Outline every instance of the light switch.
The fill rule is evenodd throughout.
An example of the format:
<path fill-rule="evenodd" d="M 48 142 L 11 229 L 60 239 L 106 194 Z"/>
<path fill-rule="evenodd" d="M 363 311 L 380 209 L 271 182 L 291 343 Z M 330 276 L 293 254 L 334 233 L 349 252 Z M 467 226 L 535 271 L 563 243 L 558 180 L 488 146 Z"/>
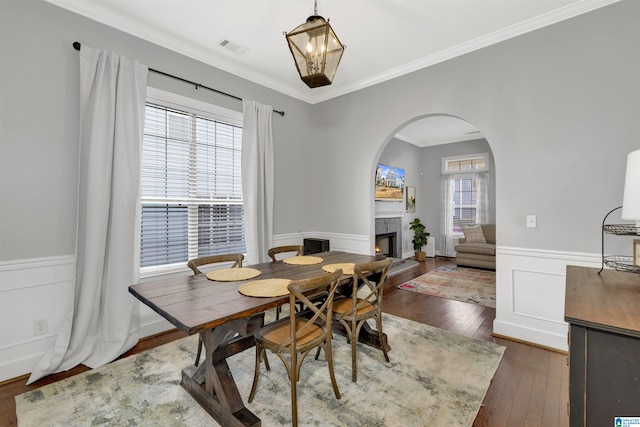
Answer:
<path fill-rule="evenodd" d="M 537 226 L 537 219 L 536 215 L 527 215 L 526 220 L 526 226 L 529 228 L 536 228 Z"/>

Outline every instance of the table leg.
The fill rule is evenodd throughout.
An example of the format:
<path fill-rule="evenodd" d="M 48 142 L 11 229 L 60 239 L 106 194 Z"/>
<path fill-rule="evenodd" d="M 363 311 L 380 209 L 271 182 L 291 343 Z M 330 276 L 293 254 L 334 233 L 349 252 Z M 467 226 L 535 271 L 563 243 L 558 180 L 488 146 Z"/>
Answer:
<path fill-rule="evenodd" d="M 242 427 L 261 427 L 261 420 L 245 407 L 226 359 L 232 355 L 250 348 L 255 344 L 253 336 L 243 337 L 237 335 L 239 328 L 235 321 L 201 333 L 206 353 L 204 362 L 198 367 L 190 366 L 183 369 L 181 386 L 219 423 L 223 426 Z"/>

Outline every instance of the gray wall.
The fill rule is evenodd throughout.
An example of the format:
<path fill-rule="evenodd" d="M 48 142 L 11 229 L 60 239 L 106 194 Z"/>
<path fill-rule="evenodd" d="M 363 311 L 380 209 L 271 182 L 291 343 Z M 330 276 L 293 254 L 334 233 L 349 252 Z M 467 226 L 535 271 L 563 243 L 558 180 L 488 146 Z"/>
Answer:
<path fill-rule="evenodd" d="M 73 254 L 75 250 L 78 102 L 78 58 L 71 46 L 73 41 L 117 52 L 149 66 L 285 110 L 286 117 L 273 116 L 276 159 L 276 206 L 274 230 L 276 234 L 312 231 L 372 236 L 374 211 L 372 178 L 376 162 L 390 138 L 408 122 L 433 114 L 448 114 L 468 120 L 486 136 L 496 163 L 496 212 L 500 245 L 599 253 L 600 223 L 605 212 L 621 203 L 626 154 L 640 147 L 640 1 L 623 1 L 549 27 L 342 97 L 311 106 L 38 0 L 0 1 L 0 110 L 0 261 Z M 237 102 L 152 75 L 148 82 L 240 110 Z M 538 214 L 538 229 L 524 228 L 526 214 Z"/>
<path fill-rule="evenodd" d="M 567 251 L 600 253 L 600 222 L 608 210 L 621 204 L 626 154 L 640 147 L 640 1 L 623 1 L 411 74 L 313 106 L 313 157 L 317 166 L 329 164 L 343 173 L 325 176 L 312 185 L 319 200 L 329 201 L 326 209 L 316 208 L 312 226 L 317 230 L 373 235 L 374 205 L 370 181 L 375 163 L 389 138 L 411 120 L 435 114 L 448 114 L 467 120 L 484 134 L 494 155 L 496 170 L 496 208 L 497 236 L 501 245 Z M 525 228 L 526 214 L 538 215 L 538 228 Z"/>
<path fill-rule="evenodd" d="M 308 229 L 307 217 L 294 209 L 313 205 L 312 193 L 305 190 L 304 179 L 312 179 L 307 168 L 310 161 L 308 132 L 311 107 L 307 104 L 90 20 L 39 0 L 1 0 L 0 5 L 0 110 L 0 261 L 75 254 L 79 97 L 79 78 L 78 53 L 71 47 L 74 40 L 96 48 L 114 51 L 154 68 L 245 98 L 255 100 L 286 112 L 285 117 L 273 114 L 273 128 L 276 169 L 275 214 L 277 221 L 274 227 L 275 234 Z M 239 111 L 243 107 L 239 101 L 150 73 L 149 85 L 205 100 Z"/>
<path fill-rule="evenodd" d="M 421 150 L 420 162 L 423 173 L 420 197 L 417 201 L 417 209 L 424 218 L 423 222 L 439 243 L 438 237 L 441 233 L 440 229 L 442 212 L 441 197 L 441 182 L 442 158 L 446 157 L 482 153 L 489 153 L 489 170 L 490 175 L 489 202 L 491 219 L 494 223 L 496 217 L 495 192 L 495 164 L 490 146 L 484 138 L 478 140 L 466 141 L 426 147 Z M 440 251 L 439 246 L 435 249 Z"/>
<path fill-rule="evenodd" d="M 386 146 L 384 151 L 376 162 L 382 163 L 390 166 L 403 168 L 405 171 L 405 186 L 412 186 L 416 188 L 416 200 L 419 202 L 421 198 L 422 178 L 421 174 L 422 170 L 420 154 L 420 148 L 416 146 L 395 138 L 393 138 Z M 406 213 L 406 189 L 402 202 L 388 201 L 375 201 L 375 206 L 376 214 L 390 213 L 402 215 L 402 240 L 400 249 L 401 253 L 395 255 L 401 259 L 403 255 L 412 256 L 414 251 L 411 241 L 413 237 L 413 231 L 410 230 L 408 225 L 415 217 L 421 217 L 421 211 L 416 205 L 416 212 L 412 213 Z M 374 175 L 371 175 L 371 185 L 373 185 L 373 179 Z"/>
<path fill-rule="evenodd" d="M 420 194 L 421 176 L 420 148 L 416 146 L 395 138 L 394 137 L 386 146 L 384 151 L 376 162 L 395 167 L 403 168 L 405 171 L 405 185 L 416 187 L 416 195 Z M 406 200 L 406 190 L 402 202 L 390 201 L 375 201 L 376 212 L 406 212 L 405 198 Z M 374 185 L 374 180 L 375 172 L 371 176 L 371 185 Z"/>

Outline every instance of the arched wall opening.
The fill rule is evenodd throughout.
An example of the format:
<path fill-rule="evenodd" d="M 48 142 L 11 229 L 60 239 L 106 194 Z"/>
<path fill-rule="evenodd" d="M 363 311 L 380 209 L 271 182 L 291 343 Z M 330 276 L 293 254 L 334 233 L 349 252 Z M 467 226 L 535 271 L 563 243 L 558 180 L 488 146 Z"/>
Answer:
<path fill-rule="evenodd" d="M 486 153 L 489 160 L 489 180 L 490 188 L 488 192 L 489 218 L 486 222 L 495 223 L 496 213 L 496 195 L 495 164 L 490 144 L 478 128 L 463 118 L 443 113 L 434 113 L 415 116 L 399 124 L 380 144 L 370 167 L 370 176 L 374 177 L 379 163 L 401 169 L 404 173 L 403 199 L 399 201 L 376 200 L 375 195 L 371 197 L 370 217 L 371 225 L 371 252 L 376 250 L 376 236 L 381 224 L 396 221 L 401 222 L 401 246 L 395 255 L 398 259 L 413 257 L 412 232 L 409 228 L 409 223 L 415 218 L 419 218 L 431 234 L 429 244 L 424 248 L 429 256 L 444 255 L 442 238 L 443 234 L 441 180 L 442 158 L 471 156 Z M 415 192 L 415 207 L 407 206 L 407 187 L 411 187 Z M 397 220 L 384 218 L 399 218 Z"/>

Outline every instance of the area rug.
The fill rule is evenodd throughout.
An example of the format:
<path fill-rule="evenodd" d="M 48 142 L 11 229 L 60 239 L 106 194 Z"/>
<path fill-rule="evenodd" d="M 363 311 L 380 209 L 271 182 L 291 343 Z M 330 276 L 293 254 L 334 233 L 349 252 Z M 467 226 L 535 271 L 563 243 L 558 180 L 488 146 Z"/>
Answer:
<path fill-rule="evenodd" d="M 445 265 L 438 268 L 398 286 L 401 289 L 440 297 L 495 308 L 496 302 L 495 271 L 461 267 L 453 265 Z"/>
<path fill-rule="evenodd" d="M 333 393 L 326 363 L 323 355 L 316 361 L 312 355 L 305 359 L 298 389 L 298 404 L 300 425 L 309 426 L 472 426 L 474 420 L 504 352 L 503 346 L 461 336 L 429 326 L 390 315 L 384 315 L 384 326 L 391 347 L 389 363 L 385 362 L 381 351 L 364 345 L 358 345 L 358 383 L 351 382 L 351 347 L 341 335 L 334 338 L 334 357 L 336 378 L 343 398 L 337 400 Z M 218 425 L 179 384 L 181 368 L 193 364 L 198 337 L 191 336 L 17 396 L 16 401 L 18 423 L 19 427 L 44 426 L 214 426 Z M 277 357 L 270 356 L 271 371 L 262 370 L 255 400 L 246 406 L 261 419 L 263 426 L 285 426 L 291 424 L 290 386 L 282 363 Z M 245 402 L 252 383 L 255 351 L 251 348 L 229 359 L 229 365 Z"/>

